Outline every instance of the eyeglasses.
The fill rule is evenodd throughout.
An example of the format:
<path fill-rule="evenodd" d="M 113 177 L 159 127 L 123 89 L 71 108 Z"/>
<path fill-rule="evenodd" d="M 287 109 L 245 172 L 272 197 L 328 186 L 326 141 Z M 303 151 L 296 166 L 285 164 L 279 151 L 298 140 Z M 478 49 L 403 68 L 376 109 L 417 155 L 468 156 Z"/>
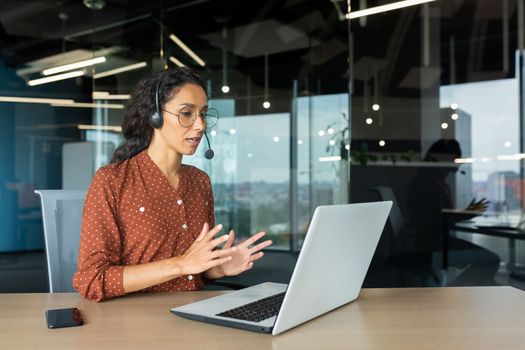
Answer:
<path fill-rule="evenodd" d="M 206 128 L 211 128 L 216 125 L 219 119 L 219 114 L 217 110 L 213 108 L 209 108 L 208 110 L 199 112 L 198 110 L 192 107 L 183 106 L 176 112 L 171 112 L 164 109 L 163 111 L 173 115 L 177 116 L 180 126 L 187 128 L 193 125 L 198 117 L 202 118 Z"/>

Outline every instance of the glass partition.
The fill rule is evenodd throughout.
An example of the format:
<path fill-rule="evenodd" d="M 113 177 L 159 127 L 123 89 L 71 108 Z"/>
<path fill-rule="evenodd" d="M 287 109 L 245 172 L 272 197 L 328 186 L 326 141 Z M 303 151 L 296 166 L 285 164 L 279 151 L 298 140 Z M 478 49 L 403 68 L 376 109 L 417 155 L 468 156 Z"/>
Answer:
<path fill-rule="evenodd" d="M 82 2 L 54 4 L 33 11 L 0 6 L 1 41 L 6 43 L 0 58 L 0 220 L 0 252 L 42 251 L 44 244 L 39 203 L 33 189 L 87 189 L 96 169 L 109 163 L 113 151 L 122 140 L 121 125 L 130 93 L 139 80 L 160 69 L 189 66 L 205 78 L 210 105 L 220 111 L 220 122 L 208 135 L 216 157 L 210 161 L 203 158 L 208 145 L 203 142 L 196 155 L 183 160 L 210 174 L 215 197 L 216 221 L 236 230 L 241 238 L 265 229 L 275 242 L 273 250 L 296 253 L 300 250 L 313 211 L 320 205 L 395 199 L 395 209 L 386 226 L 373 263 L 367 286 L 435 286 L 452 284 L 509 283 L 500 276 L 519 270 L 523 262 L 523 243 L 487 234 L 461 231 L 456 225 L 481 219 L 515 226 L 523 221 L 523 65 L 523 0 L 481 1 L 438 0 L 367 15 L 359 11 L 398 1 L 369 0 L 349 1 L 162 1 L 147 3 L 106 1 L 102 9 L 87 8 Z M 90 60 L 85 66 L 58 72 L 47 69 Z M 473 266 L 485 279 L 470 278 L 465 266 Z M 40 79 L 66 73 L 71 75 L 60 80 L 44 82 Z"/>

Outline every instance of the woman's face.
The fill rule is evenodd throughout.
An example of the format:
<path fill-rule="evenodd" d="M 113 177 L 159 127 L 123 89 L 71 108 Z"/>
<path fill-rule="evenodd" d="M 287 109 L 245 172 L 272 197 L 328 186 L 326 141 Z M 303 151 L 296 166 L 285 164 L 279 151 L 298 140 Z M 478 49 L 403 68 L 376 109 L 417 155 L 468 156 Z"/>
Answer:
<path fill-rule="evenodd" d="M 161 128 L 155 130 L 155 136 L 159 136 L 166 147 L 182 155 L 190 155 L 194 154 L 203 136 L 206 125 L 201 115 L 204 116 L 208 108 L 206 95 L 202 87 L 194 84 L 184 84 L 171 98 L 164 106 L 162 113 L 164 121 Z M 195 120 L 193 124 L 189 125 L 193 119 Z M 185 125 L 181 125 L 179 119 Z"/>

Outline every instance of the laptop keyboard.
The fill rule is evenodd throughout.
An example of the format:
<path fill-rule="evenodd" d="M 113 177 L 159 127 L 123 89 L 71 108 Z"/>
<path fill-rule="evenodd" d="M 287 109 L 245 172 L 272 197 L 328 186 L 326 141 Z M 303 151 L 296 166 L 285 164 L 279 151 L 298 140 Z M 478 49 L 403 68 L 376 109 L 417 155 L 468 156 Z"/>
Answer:
<path fill-rule="evenodd" d="M 280 308 L 284 298 L 285 292 L 278 294 L 252 302 L 218 314 L 215 316 L 220 316 L 249 321 L 258 322 L 262 321 L 271 317 L 276 316 Z"/>

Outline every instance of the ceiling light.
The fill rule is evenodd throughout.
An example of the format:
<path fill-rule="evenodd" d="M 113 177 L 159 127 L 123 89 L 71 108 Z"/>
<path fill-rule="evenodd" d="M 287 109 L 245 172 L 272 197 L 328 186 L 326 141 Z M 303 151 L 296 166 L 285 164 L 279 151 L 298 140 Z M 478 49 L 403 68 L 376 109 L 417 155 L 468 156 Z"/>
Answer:
<path fill-rule="evenodd" d="M 94 103 L 86 103 L 75 102 L 71 103 L 58 103 L 50 104 L 54 107 L 61 107 L 82 108 L 98 108 L 117 109 L 124 109 L 124 105 L 120 104 L 116 104 Z"/>
<path fill-rule="evenodd" d="M 511 142 L 509 141 L 505 141 L 504 144 L 505 147 L 507 148 L 511 147 Z"/>
<path fill-rule="evenodd" d="M 99 125 L 90 125 L 80 124 L 77 126 L 79 130 L 100 130 L 107 131 L 122 132 L 122 127 L 120 126 Z"/>
<path fill-rule="evenodd" d="M 116 95 L 110 95 L 101 97 L 97 97 L 94 99 L 105 100 L 129 100 L 131 96 L 128 94 L 114 94 Z"/>
<path fill-rule="evenodd" d="M 373 104 L 372 108 L 374 111 L 378 111 L 380 108 L 379 104 Z"/>
<path fill-rule="evenodd" d="M 456 103 L 452 103 L 451 105 L 451 109 L 456 110 L 458 108 L 458 104 Z"/>
<path fill-rule="evenodd" d="M 336 142 L 334 140 L 330 140 L 329 143 L 331 146 L 335 145 Z"/>
<path fill-rule="evenodd" d="M 217 134 L 216 130 L 213 130 L 210 132 L 211 136 L 215 136 Z"/>
<path fill-rule="evenodd" d="M 445 123 L 445 122 L 441 124 L 441 128 L 443 129 L 447 129 L 448 127 L 448 123 Z"/>
<path fill-rule="evenodd" d="M 379 142 L 379 146 L 384 147 L 386 143 L 384 140 L 380 140 Z"/>
<path fill-rule="evenodd" d="M 332 128 L 330 128 L 327 130 L 328 134 L 333 134 L 334 133 L 334 129 Z"/>
<path fill-rule="evenodd" d="M 229 133 L 232 135 L 236 134 L 236 129 L 233 128 L 229 130 Z"/>
<path fill-rule="evenodd" d="M 296 142 L 300 145 L 304 144 L 303 143 L 303 140 L 300 139 Z"/>
<path fill-rule="evenodd" d="M 72 70 L 89 66 L 101 63 L 106 62 L 106 58 L 104 56 L 91 59 L 81 61 L 52 68 L 46 69 L 41 72 L 45 76 L 53 75 L 54 74 Z"/>
<path fill-rule="evenodd" d="M 100 100 L 126 100 L 130 99 L 130 95 L 128 94 L 110 94 L 109 92 L 97 91 L 93 91 L 92 96 L 93 99 Z"/>
<path fill-rule="evenodd" d="M 185 67 L 185 65 L 179 60 L 173 56 L 171 56 L 170 55 L 169 60 L 175 64 L 179 67 Z"/>
<path fill-rule="evenodd" d="M 274 136 L 273 139 L 273 141 L 277 143 L 278 141 L 279 143 L 280 138 L 278 136 Z"/>
<path fill-rule="evenodd" d="M 350 146 L 348 143 L 346 146 L 345 144 L 345 149 L 348 150 L 350 150 Z"/>
<path fill-rule="evenodd" d="M 125 66 L 124 66 L 110 70 L 104 72 L 98 73 L 93 75 L 93 79 L 97 79 L 117 74 L 128 71 L 142 68 L 147 66 L 147 62 L 140 62 L 138 63 Z"/>
<path fill-rule="evenodd" d="M 88 8 L 92 10 L 100 10 L 104 8 L 105 6 L 106 5 L 104 0 L 83 0 L 84 5 Z"/>
<path fill-rule="evenodd" d="M 342 160 L 340 156 L 328 156 L 326 157 L 319 157 L 318 161 L 319 160 L 321 162 L 338 161 Z"/>
<path fill-rule="evenodd" d="M 228 58 L 226 47 L 227 46 L 223 46 L 222 51 L 222 92 L 224 93 L 228 93 L 230 89 L 229 90 L 228 81 L 228 62 L 227 58 Z M 226 26 L 223 26 L 222 33 L 223 38 L 224 42 L 227 42 L 227 30 Z"/>
<path fill-rule="evenodd" d="M 430 2 L 434 1 L 436 0 L 406 0 L 404 1 L 400 1 L 393 3 L 385 5 L 374 7 L 368 9 L 352 12 L 346 15 L 346 19 L 352 19 L 371 15 L 398 9 Z"/>
<path fill-rule="evenodd" d="M 177 37 L 173 34 L 172 33 L 169 37 L 170 39 L 182 49 L 200 65 L 203 67 L 205 66 L 205 62 L 187 46 Z"/>
<path fill-rule="evenodd" d="M 455 160 L 454 158 L 454 163 L 461 164 L 474 163 L 475 159 L 473 158 L 456 158 Z"/>
<path fill-rule="evenodd" d="M 264 99 L 263 106 L 266 110 L 270 107 L 269 96 L 269 87 L 268 89 L 269 83 L 269 73 L 268 58 L 268 54 L 265 54 L 264 59 Z"/>
<path fill-rule="evenodd" d="M 0 102 L 26 103 L 48 104 L 57 103 L 72 103 L 75 101 L 71 99 L 64 99 L 42 98 L 36 98 L 24 97 L 4 96 L 0 96 Z"/>
<path fill-rule="evenodd" d="M 56 81 L 63 80 L 76 77 L 82 76 L 84 75 L 84 71 L 72 71 L 74 72 L 70 72 L 51 76 L 32 80 L 30 80 L 26 83 L 30 86 L 34 86 L 43 84 Z"/>
<path fill-rule="evenodd" d="M 371 125 L 373 123 L 373 119 L 372 118 L 368 118 L 365 120 L 366 124 Z"/>
<path fill-rule="evenodd" d="M 453 113 L 451 116 L 452 121 L 453 120 L 457 120 L 459 116 L 457 113 Z"/>
<path fill-rule="evenodd" d="M 498 155 L 497 158 L 499 160 L 520 160 L 525 159 L 525 154 L 521 153 L 522 154 L 506 155 Z"/>
<path fill-rule="evenodd" d="M 319 130 L 318 133 L 318 135 L 322 137 L 323 136 L 325 135 L 325 131 L 323 130 Z"/>

